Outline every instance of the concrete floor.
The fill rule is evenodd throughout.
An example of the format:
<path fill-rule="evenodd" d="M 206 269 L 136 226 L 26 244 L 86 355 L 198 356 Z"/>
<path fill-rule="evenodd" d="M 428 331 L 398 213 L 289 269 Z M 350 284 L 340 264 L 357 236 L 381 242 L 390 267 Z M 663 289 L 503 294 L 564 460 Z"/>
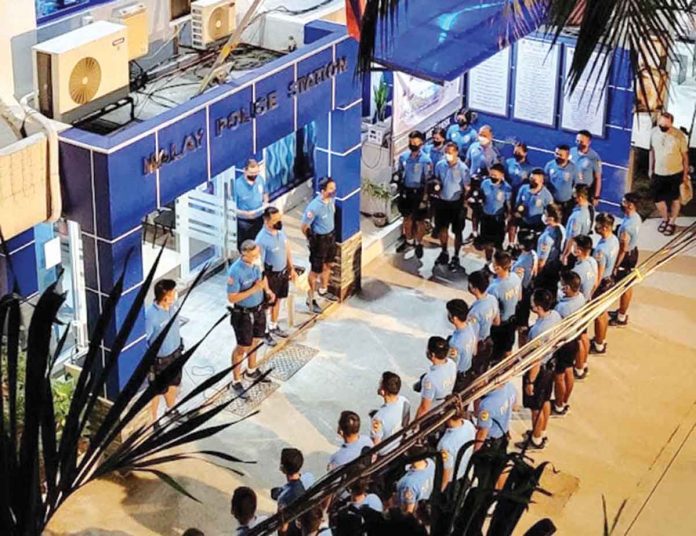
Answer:
<path fill-rule="evenodd" d="M 49 526 L 55 534 L 145 535 L 178 534 L 193 525 L 212 535 L 231 533 L 235 525 L 229 514 L 229 496 L 236 485 L 246 484 L 258 491 L 260 511 L 268 513 L 275 509 L 268 490 L 282 481 L 277 467 L 280 449 L 292 445 L 305 451 L 305 470 L 322 476 L 330 453 L 337 449 L 336 422 L 340 410 L 353 409 L 364 417 L 380 403 L 375 391 L 381 371 L 391 370 L 403 376 L 404 394 L 416 405 L 418 397 L 409 387 L 427 366 L 423 349 L 429 335 L 449 333 L 443 301 L 464 294 L 465 279 L 430 270 L 438 250 L 428 249 L 422 265 L 408 253 L 405 258 L 391 254 L 370 264 L 364 273 L 364 291 L 297 338 L 300 343 L 319 350 L 318 355 L 263 402 L 258 413 L 197 446 L 222 450 L 258 464 L 235 467 L 246 473 L 241 477 L 221 468 L 195 461 L 178 463 L 164 468 L 201 500 L 199 505 L 152 478 L 139 476 L 93 483 L 72 497 Z M 606 499 L 610 518 L 614 516 L 623 501 L 627 500 L 616 534 L 696 534 L 696 515 L 691 504 L 696 481 L 696 399 L 693 379 L 696 371 L 696 252 L 692 251 L 650 277 L 636 290 L 630 327 L 610 331 L 608 355 L 591 357 L 591 376 L 577 387 L 571 401 L 572 411 L 565 419 L 553 419 L 549 427 L 550 446 L 534 458 L 552 462 L 541 484 L 554 495 L 549 498 L 540 495 L 520 524 L 519 534 L 540 517 L 552 517 L 561 534 L 602 534 L 602 494 Z M 186 369 L 183 389 L 227 365 L 233 338 L 229 325 L 220 325 Z M 193 320 L 185 327 L 184 338 L 212 323 L 219 307 L 202 288 L 200 300 L 183 314 Z M 656 233 L 657 220 L 644 223 L 640 247 L 644 256 L 667 240 Z M 527 414 L 519 410 L 511 424 L 515 441 L 528 426 Z M 480 267 L 483 262 L 471 253 L 464 264 L 469 269 Z M 236 419 L 226 412 L 219 422 Z"/>

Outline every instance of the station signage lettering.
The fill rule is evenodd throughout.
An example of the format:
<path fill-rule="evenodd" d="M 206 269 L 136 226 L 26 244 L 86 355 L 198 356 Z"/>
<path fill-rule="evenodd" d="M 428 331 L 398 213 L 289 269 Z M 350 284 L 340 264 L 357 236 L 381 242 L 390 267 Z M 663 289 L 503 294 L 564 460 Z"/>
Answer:
<path fill-rule="evenodd" d="M 332 79 L 336 76 L 347 71 L 348 65 L 346 57 L 341 57 L 307 74 L 300 77 L 295 81 L 290 83 L 288 87 L 288 96 L 290 97 L 304 93 L 317 86 Z"/>
<path fill-rule="evenodd" d="M 253 118 L 261 116 L 277 108 L 278 104 L 277 92 L 273 91 L 249 103 L 249 105 L 234 109 L 227 116 L 219 118 L 215 120 L 215 136 L 220 137 L 225 129 L 234 130 L 241 125 L 250 122 Z"/>
<path fill-rule="evenodd" d="M 180 144 L 172 143 L 168 147 L 159 149 L 143 159 L 143 173 L 146 175 L 154 172 L 162 167 L 162 166 L 181 159 L 188 154 L 201 148 L 205 135 L 205 130 L 201 128 L 187 135 L 186 135 Z"/>

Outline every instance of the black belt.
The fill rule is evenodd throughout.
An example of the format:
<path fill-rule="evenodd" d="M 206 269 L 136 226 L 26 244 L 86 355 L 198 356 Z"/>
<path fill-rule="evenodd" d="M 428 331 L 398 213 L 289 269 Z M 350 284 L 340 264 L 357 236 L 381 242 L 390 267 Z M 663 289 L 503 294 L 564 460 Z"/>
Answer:
<path fill-rule="evenodd" d="M 263 303 L 259 305 L 254 307 L 243 307 L 235 305 L 230 307 L 229 305 L 227 309 L 231 312 L 234 311 L 238 311 L 244 314 L 248 314 L 257 312 L 263 307 Z"/>

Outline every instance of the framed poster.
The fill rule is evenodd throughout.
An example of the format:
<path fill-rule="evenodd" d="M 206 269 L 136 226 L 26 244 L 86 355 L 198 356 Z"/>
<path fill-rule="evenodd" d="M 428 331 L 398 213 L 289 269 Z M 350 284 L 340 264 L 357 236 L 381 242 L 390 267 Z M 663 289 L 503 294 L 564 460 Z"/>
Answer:
<path fill-rule="evenodd" d="M 583 129 L 588 130 L 593 136 L 604 137 L 607 108 L 607 97 L 608 93 L 607 80 L 609 63 L 604 55 L 593 54 L 573 93 L 569 95 L 569 90 L 567 86 L 568 75 L 575 48 L 565 47 L 564 67 L 565 72 L 564 81 L 564 91 L 561 114 L 561 129 L 576 132 Z M 598 59 L 597 68 L 592 69 Z"/>
<path fill-rule="evenodd" d="M 488 113 L 508 118 L 508 110 L 510 75 L 510 48 L 507 47 L 469 71 L 468 76 L 468 88 L 467 99 L 468 107 L 474 110 Z"/>
<path fill-rule="evenodd" d="M 560 45 L 551 46 L 549 42 L 540 41 L 527 38 L 521 40 L 515 45 L 517 53 L 515 72 L 515 91 L 513 109 L 513 118 L 554 128 L 556 124 L 556 105 L 558 93 L 558 89 L 560 54 Z"/>

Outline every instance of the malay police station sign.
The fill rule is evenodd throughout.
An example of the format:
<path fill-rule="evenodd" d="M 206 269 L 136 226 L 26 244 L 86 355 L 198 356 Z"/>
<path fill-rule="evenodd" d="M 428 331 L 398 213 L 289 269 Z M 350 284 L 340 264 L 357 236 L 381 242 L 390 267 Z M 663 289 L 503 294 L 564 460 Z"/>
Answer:
<path fill-rule="evenodd" d="M 177 143 L 170 143 L 167 147 L 163 147 L 143 158 L 143 171 L 145 175 L 150 174 L 168 164 L 179 160 L 196 151 L 200 150 L 203 146 L 207 128 L 211 128 L 210 137 L 220 137 L 227 131 L 233 131 L 255 119 L 263 117 L 281 106 L 281 99 L 289 101 L 317 87 L 330 81 L 339 74 L 346 72 L 348 68 L 347 58 L 343 56 L 289 82 L 284 92 L 276 90 L 269 91 L 242 105 L 234 107 L 224 115 L 212 117 L 209 126 L 198 128 L 188 133 Z"/>

